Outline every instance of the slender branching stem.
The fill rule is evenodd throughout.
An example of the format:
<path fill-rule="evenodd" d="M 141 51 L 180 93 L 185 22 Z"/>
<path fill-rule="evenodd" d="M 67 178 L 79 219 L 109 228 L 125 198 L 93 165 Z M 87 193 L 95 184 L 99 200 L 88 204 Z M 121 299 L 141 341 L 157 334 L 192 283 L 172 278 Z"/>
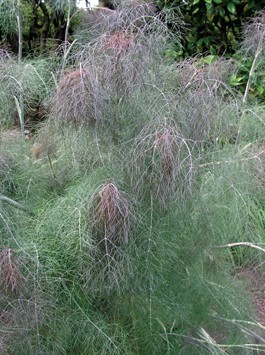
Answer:
<path fill-rule="evenodd" d="M 263 26 L 262 34 L 261 35 L 258 44 L 255 54 L 252 64 L 249 74 L 248 80 L 245 91 L 243 99 L 243 103 L 245 103 L 247 100 L 248 95 L 250 88 L 251 83 L 256 67 L 257 60 L 261 53 L 263 48 L 263 42 L 265 34 L 265 25 L 261 24 L 261 26 Z"/>
<path fill-rule="evenodd" d="M 70 23 L 70 19 L 71 7 L 70 0 L 68 0 L 68 4 L 67 19 L 65 32 L 64 45 L 64 55 L 66 54 L 67 48 L 67 42 L 69 29 Z"/>
<path fill-rule="evenodd" d="M 260 246 L 257 245 L 249 242 L 240 242 L 236 243 L 231 243 L 223 245 L 218 246 L 218 248 L 228 248 L 240 246 L 246 246 L 254 248 L 259 250 L 265 253 L 265 249 L 260 247 Z"/>
<path fill-rule="evenodd" d="M 19 209 L 30 213 L 33 213 L 31 209 L 23 205 L 8 197 L 0 193 L 0 201 L 2 201 L 6 202 Z"/>
<path fill-rule="evenodd" d="M 23 136 L 24 134 L 24 102 L 23 104 L 22 94 L 20 93 L 18 98 L 15 96 L 14 96 L 16 107 L 18 113 L 20 124 L 21 132 Z"/>

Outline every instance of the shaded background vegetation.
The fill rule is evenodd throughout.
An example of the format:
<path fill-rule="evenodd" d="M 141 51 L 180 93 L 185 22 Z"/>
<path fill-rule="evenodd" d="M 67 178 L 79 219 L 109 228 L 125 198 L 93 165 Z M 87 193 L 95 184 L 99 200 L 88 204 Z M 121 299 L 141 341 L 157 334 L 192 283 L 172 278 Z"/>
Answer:
<path fill-rule="evenodd" d="M 243 1 L 237 0 L 193 0 L 189 1 L 173 0 L 165 1 L 159 0 L 155 1 L 160 9 L 165 7 L 172 9 L 182 15 L 184 21 L 187 26 L 187 34 L 183 37 L 181 53 L 185 56 L 192 55 L 199 52 L 200 53 L 209 52 L 207 53 L 222 55 L 235 53 L 242 35 L 242 26 L 245 20 L 251 17 L 258 11 L 264 8 L 265 2 L 263 1 L 247 0 Z"/>
<path fill-rule="evenodd" d="M 243 0 L 194 0 L 190 1 L 172 0 L 168 1 L 158 0 L 152 2 L 156 14 L 163 13 L 164 21 L 173 33 L 178 34 L 179 29 L 174 23 L 176 16 L 183 21 L 181 37 L 173 38 L 166 51 L 166 58 L 177 60 L 191 56 L 210 55 L 209 60 L 214 60 L 220 55 L 234 59 L 237 63 L 237 72 L 231 77 L 230 84 L 243 93 L 251 66 L 252 60 L 238 52 L 239 45 L 242 41 L 242 29 L 243 23 L 265 7 L 265 1 Z M 46 1 L 32 0 L 7 0 L 0 2 L 0 40 L 2 51 L 7 50 L 17 54 L 19 49 L 17 17 L 20 13 L 23 24 L 22 28 L 23 56 L 42 54 L 57 50 L 59 54 L 63 54 L 63 49 L 59 47 L 67 40 L 67 48 L 74 39 L 73 33 L 82 22 L 82 19 L 85 15 L 87 27 L 96 20 L 97 14 L 88 16 L 78 9 L 76 1 L 72 0 L 57 1 L 53 0 Z M 252 83 L 251 96 L 264 102 L 264 88 L 263 71 L 255 72 L 255 77 Z M 119 5 L 119 1 L 102 1 L 101 5 L 114 11 Z"/>
<path fill-rule="evenodd" d="M 207 52 L 213 54 L 221 55 L 234 53 L 238 47 L 238 43 L 242 35 L 242 26 L 245 20 L 251 17 L 265 6 L 265 1 L 246 0 L 242 1 L 236 0 L 194 0 L 190 1 L 174 0 L 165 1 L 161 0 L 156 0 L 152 3 L 156 6 L 156 12 L 168 9 L 176 13 L 178 17 L 182 18 L 186 26 L 186 32 L 177 48 L 176 55 L 189 56 L 194 54 Z M 0 3 L 0 13 L 1 17 L 0 32 L 0 40 L 4 46 L 9 46 L 16 54 L 18 49 L 17 24 L 17 15 L 20 7 L 23 18 L 23 28 L 24 54 L 33 53 L 36 51 L 50 50 L 57 46 L 64 41 L 67 22 L 67 14 L 70 8 L 71 21 L 70 34 L 72 34 L 77 25 L 80 24 L 80 14 L 75 0 L 65 0 L 61 1 L 51 0 L 45 2 L 37 0 L 7 0 Z M 114 10 L 118 5 L 119 1 L 102 1 L 102 5 Z M 173 28 L 174 24 L 167 18 L 165 13 L 165 20 L 168 26 Z"/>
<path fill-rule="evenodd" d="M 18 52 L 18 32 L 17 17 L 20 10 L 22 14 L 23 26 L 23 51 L 24 55 L 32 54 L 36 54 L 40 52 L 50 51 L 56 49 L 65 39 L 65 33 L 67 25 L 67 15 L 69 11 L 71 17 L 78 10 L 76 6 L 76 1 L 72 0 L 66 0 L 60 1 L 52 0 L 48 1 L 28 0 L 6 0 L 0 2 L 0 14 L 1 18 L 0 27 L 0 40 L 5 47 L 9 48 L 16 53 Z M 74 16 L 71 22 L 70 34 L 79 22 L 78 18 Z"/>

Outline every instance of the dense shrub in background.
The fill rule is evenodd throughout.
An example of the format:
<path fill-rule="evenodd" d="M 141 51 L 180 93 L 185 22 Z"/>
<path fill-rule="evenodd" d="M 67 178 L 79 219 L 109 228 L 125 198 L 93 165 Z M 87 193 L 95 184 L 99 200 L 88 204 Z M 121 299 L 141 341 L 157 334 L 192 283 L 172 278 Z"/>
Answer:
<path fill-rule="evenodd" d="M 56 49 L 65 39 L 65 33 L 67 32 L 71 34 L 76 26 L 79 22 L 78 16 L 74 16 L 77 10 L 76 4 L 76 0 L 66 0 L 56 1 L 58 0 L 38 1 L 5 0 L 0 2 L 0 35 L 1 45 L 9 48 L 17 54 L 19 46 L 18 34 L 19 30 L 17 19 L 19 15 L 21 21 L 20 25 L 22 30 L 23 54 L 30 55 Z M 67 18 L 71 16 L 71 23 L 67 23 Z"/>
<path fill-rule="evenodd" d="M 160 10 L 165 7 L 182 14 L 184 22 L 187 26 L 187 32 L 181 43 L 182 47 L 176 50 L 182 53 L 185 57 L 199 52 L 208 52 L 219 55 L 226 54 L 231 54 L 235 52 L 241 39 L 242 27 L 244 20 L 254 15 L 256 11 L 263 9 L 265 5 L 265 1 L 245 0 L 246 1 L 232 0 L 193 0 L 189 1 L 173 0 L 168 1 L 160 0 L 155 1 Z"/>

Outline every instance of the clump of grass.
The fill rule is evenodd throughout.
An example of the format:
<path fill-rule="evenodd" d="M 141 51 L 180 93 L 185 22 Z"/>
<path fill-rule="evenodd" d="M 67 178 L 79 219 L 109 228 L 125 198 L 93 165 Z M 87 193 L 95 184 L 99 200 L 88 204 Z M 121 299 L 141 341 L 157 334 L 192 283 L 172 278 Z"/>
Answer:
<path fill-rule="evenodd" d="M 16 293 L 20 293 L 23 287 L 24 279 L 17 262 L 14 257 L 12 250 L 9 248 L 7 249 L 3 249 L 0 254 L 0 283 L 3 287 L 4 289 L 9 290 L 10 290 Z"/>
<path fill-rule="evenodd" d="M 37 132 L 37 133 L 34 138 L 35 139 L 35 143 L 34 143 L 32 148 L 32 152 L 35 158 L 38 159 L 42 156 L 46 156 L 51 161 L 52 157 L 56 156 L 56 151 L 58 150 L 56 146 L 56 142 L 59 141 L 59 137 L 55 135 L 54 131 L 53 130 L 49 125 L 50 124 L 44 124 Z"/>
<path fill-rule="evenodd" d="M 240 114 L 240 107 L 237 99 L 229 86 L 229 74 L 233 68 L 232 61 L 221 59 L 216 59 L 208 63 L 202 58 L 193 58 L 173 65 L 174 67 L 175 79 L 178 83 L 176 88 L 171 90 L 174 94 L 175 109 L 173 111 L 174 116 L 181 130 L 186 138 L 193 140 L 199 144 L 211 140 L 216 142 L 223 135 L 228 131 L 230 126 L 238 124 L 238 117 Z"/>
<path fill-rule="evenodd" d="M 0 71 L 1 75 L 0 86 L 1 114 L 3 127 L 12 125 L 19 123 L 22 129 L 26 123 L 30 126 L 32 118 L 38 115 L 38 111 L 43 104 L 44 106 L 49 97 L 52 83 L 49 65 L 50 64 L 48 60 L 42 59 L 35 61 L 26 61 L 20 64 L 18 64 L 12 59 L 4 63 L 0 63 Z"/>
<path fill-rule="evenodd" d="M 79 69 L 73 70 L 63 76 L 59 82 L 54 100 L 52 106 L 51 115 L 56 118 L 59 122 L 76 123 L 80 125 L 89 123 L 96 124 L 100 123 L 103 118 L 103 113 L 106 108 L 106 102 L 104 99 L 104 91 L 96 76 L 97 75 L 93 67 L 87 66 L 80 64 Z"/>
<path fill-rule="evenodd" d="M 5 151 L 4 148 L 0 155 L 0 179 L 1 193 L 4 193 L 3 194 L 12 192 L 14 185 L 12 177 L 12 173 L 14 172 L 17 163 L 16 160 L 8 150 Z"/>
<path fill-rule="evenodd" d="M 1 173 L 0 176 L 0 184 L 3 194 L 9 198 L 13 199 L 18 202 L 23 201 L 21 203 L 27 206 L 32 203 L 33 210 L 35 210 L 35 202 L 39 200 L 40 204 L 42 199 L 46 194 L 49 185 L 51 188 L 50 192 L 52 193 L 52 185 L 57 185 L 54 182 L 54 175 L 51 169 L 51 165 L 55 159 L 52 151 L 54 144 L 51 146 L 45 146 L 45 139 L 47 142 L 47 135 L 40 140 L 43 145 L 40 152 L 42 160 L 37 162 L 35 156 L 34 159 L 32 149 L 36 148 L 31 141 L 25 141 L 19 132 L 20 131 L 8 131 L 2 133 L 2 141 L 0 145 L 5 165 L 5 174 Z M 41 196 L 40 191 L 42 191 L 44 195 Z M 48 143 L 51 144 L 50 140 Z"/>
<path fill-rule="evenodd" d="M 93 52 L 103 53 L 103 55 L 97 56 L 97 60 L 103 65 L 105 82 L 109 85 L 109 91 L 117 94 L 119 98 L 131 92 L 134 85 L 143 85 L 147 77 L 147 71 L 161 55 L 167 43 L 171 37 L 171 33 L 162 21 L 162 16 L 155 16 L 151 9 L 150 4 L 145 4 L 139 1 L 134 2 L 125 2 L 114 11 L 110 13 L 111 21 L 108 16 L 102 15 L 102 21 L 92 31 L 98 34 L 92 43 L 92 48 Z"/>
<path fill-rule="evenodd" d="M 94 206 L 91 211 L 93 223 L 94 227 L 98 230 L 102 232 L 105 238 L 111 243 L 115 244 L 115 242 L 128 244 L 129 224 L 129 217 L 130 213 L 129 204 L 127 200 L 119 191 L 117 187 L 114 183 L 110 182 L 100 187 L 94 195 L 92 199 L 91 205 L 95 205 Z"/>
<path fill-rule="evenodd" d="M 191 190 L 194 179 L 195 171 L 195 165 L 192 153 L 192 145 L 181 134 L 173 120 L 166 119 L 151 124 L 144 128 L 136 138 L 132 150 L 132 161 L 131 182 L 140 198 L 144 196 L 146 191 L 151 191 L 151 195 L 156 199 L 158 199 L 164 207 L 168 206 L 168 202 L 178 194 L 179 196 Z"/>
<path fill-rule="evenodd" d="M 43 321 L 43 311 L 41 304 L 43 305 L 44 301 L 37 299 L 32 295 L 31 299 L 22 298 L 10 299 L 2 309 L 2 315 L 0 323 L 0 329 L 1 337 L 3 340 L 6 353 L 15 352 L 24 353 L 22 352 L 38 351 L 40 343 L 40 337 L 39 330 L 40 325 Z"/>
<path fill-rule="evenodd" d="M 198 93 L 200 94 L 204 93 L 206 97 L 214 97 L 219 96 L 223 98 L 227 94 L 233 94 L 231 89 L 228 84 L 229 76 L 233 70 L 233 60 L 221 58 L 214 56 L 198 57 L 187 59 L 183 61 L 172 64 L 177 70 L 179 82 L 177 83 L 184 93 L 190 89 L 194 94 Z"/>
<path fill-rule="evenodd" d="M 96 267 L 103 269 L 104 278 L 108 280 L 110 285 L 115 284 L 119 287 L 119 278 L 117 273 L 116 264 L 118 264 L 123 254 L 122 247 L 129 243 L 129 233 L 132 222 L 132 217 L 131 206 L 126 196 L 120 192 L 117 186 L 112 182 L 107 182 L 98 188 L 91 198 L 90 207 L 90 214 L 92 222 L 92 236 L 95 240 L 95 248 L 96 246 L 95 257 Z"/>
<path fill-rule="evenodd" d="M 128 346 L 122 338 L 127 336 L 125 331 L 109 323 L 103 314 L 97 309 L 98 297 L 102 294 L 109 293 L 108 287 L 101 277 L 104 271 L 102 263 L 96 263 L 95 256 L 98 250 L 94 239 L 95 235 L 91 235 L 91 220 L 88 215 L 87 205 L 89 200 L 93 200 L 95 185 L 105 175 L 101 171 L 92 174 L 68 189 L 66 193 L 58 199 L 50 201 L 37 218 L 38 222 L 32 225 L 32 239 L 28 240 L 30 250 L 37 252 L 39 265 L 38 282 L 38 294 L 43 292 L 48 301 L 43 322 L 39 329 L 40 336 L 37 344 L 33 342 L 34 335 L 26 348 L 39 349 L 48 352 L 52 350 L 56 352 L 79 352 L 93 349 L 96 353 L 106 353 L 110 350 L 117 354 Z M 58 332 L 54 332 L 63 316 L 65 322 Z M 76 338 L 74 342 L 68 340 L 72 337 Z M 33 237 L 35 232 L 37 236 L 35 241 Z"/>
<path fill-rule="evenodd" d="M 88 42 L 76 46 L 69 56 L 69 60 L 74 66 L 72 73 L 67 74 L 60 80 L 54 101 L 52 116 L 62 122 L 66 120 L 71 122 L 104 124 L 113 129 L 113 131 L 118 130 L 120 119 L 117 109 L 125 99 L 129 100 L 132 95 L 152 79 L 151 68 L 159 66 L 165 46 L 171 37 L 171 33 L 163 22 L 161 17 L 150 12 L 150 5 L 139 2 L 134 4 L 128 3 L 122 5 L 114 11 L 110 10 L 99 12 L 99 20 L 90 28 L 91 38 Z"/>
<path fill-rule="evenodd" d="M 205 329 L 211 338 L 215 340 L 218 348 L 235 343 L 244 350 L 243 343 L 254 339 L 244 333 L 233 324 L 228 325 L 220 318 L 251 320 L 243 285 L 234 280 L 230 273 L 231 264 L 226 250 L 217 248 L 221 243 L 237 242 L 248 225 L 238 226 L 239 222 L 247 219 L 250 193 L 246 193 L 250 180 L 244 183 L 247 173 L 246 166 L 236 164 L 232 169 L 225 162 L 225 150 L 220 151 L 218 158 L 223 158 L 223 164 L 200 166 L 201 189 L 194 188 L 192 195 L 186 194 L 185 202 L 179 203 L 179 199 L 171 201 L 170 208 L 161 210 L 156 208 L 155 199 L 152 206 L 149 198 L 141 195 L 142 203 L 137 204 L 137 213 L 141 218 L 134 219 L 134 228 L 131 228 L 132 209 L 130 199 L 113 179 L 105 180 L 110 176 L 117 177 L 119 172 L 109 169 L 113 159 L 107 160 L 103 154 L 104 164 L 81 163 L 82 156 L 93 153 L 88 143 L 90 131 L 84 128 L 76 131 L 63 129 L 63 145 L 58 131 L 56 153 L 62 164 L 70 166 L 76 170 L 61 196 L 45 194 L 36 187 L 34 191 L 42 201 L 30 223 L 20 224 L 20 236 L 17 241 L 22 239 L 31 255 L 36 254 L 38 270 L 32 274 L 31 287 L 35 292 L 37 312 L 41 312 L 38 307 L 44 303 L 44 317 L 38 313 L 38 332 L 24 333 L 26 341 L 22 339 L 16 347 L 10 345 L 8 349 L 29 349 L 33 352 L 78 353 L 92 350 L 96 353 L 131 353 L 143 350 L 147 353 L 185 352 L 192 354 L 214 348 L 211 344 L 200 342 L 200 328 Z M 174 122 L 169 119 L 148 124 L 142 136 L 145 143 L 142 147 L 139 135 L 137 142 L 144 152 L 152 151 L 145 160 L 141 155 L 140 163 L 145 162 L 145 171 L 148 166 L 148 157 L 153 156 L 157 169 L 174 167 L 174 160 L 180 165 L 187 154 L 187 149 Z M 163 167 L 159 161 L 169 152 L 169 159 Z M 37 174 L 42 164 L 41 160 L 33 163 Z M 24 314 L 20 327 L 30 324 Z M 67 150 L 67 154 L 62 155 L 62 146 Z M 182 183 L 181 174 L 175 179 Z M 144 188 L 148 188 L 149 176 Z M 12 320 L 13 313 L 7 313 Z M 80 146 L 81 139 L 85 147 Z"/>
<path fill-rule="evenodd" d="M 0 253 L 0 287 L 1 291 L 0 298 L 0 331 L 1 345 L 5 353 L 26 351 L 33 347 L 33 343 L 39 338 L 39 326 L 43 321 L 44 310 L 46 303 L 38 283 L 38 258 L 34 256 L 35 250 L 32 255 L 29 251 L 27 243 L 24 243 L 21 232 L 26 224 L 29 229 L 31 221 L 27 216 L 16 209 L 10 211 L 4 204 L 2 209 L 1 207 L 0 214 L 1 244 L 10 246 L 2 249 Z"/>
<path fill-rule="evenodd" d="M 140 0 L 130 1 L 124 0 L 126 1 L 121 1 L 115 4 L 116 6 L 116 10 L 113 10 L 106 8 L 85 13 L 84 20 L 83 20 L 87 28 L 90 24 L 91 38 L 106 33 L 113 32 L 118 29 L 120 30 L 130 26 L 134 27 L 137 31 L 137 27 L 143 26 L 145 24 L 155 16 L 159 17 L 160 15 L 156 13 L 156 8 L 153 3 Z M 179 22 L 175 21 L 176 26 Z M 85 34 L 82 32 L 83 36 Z"/>

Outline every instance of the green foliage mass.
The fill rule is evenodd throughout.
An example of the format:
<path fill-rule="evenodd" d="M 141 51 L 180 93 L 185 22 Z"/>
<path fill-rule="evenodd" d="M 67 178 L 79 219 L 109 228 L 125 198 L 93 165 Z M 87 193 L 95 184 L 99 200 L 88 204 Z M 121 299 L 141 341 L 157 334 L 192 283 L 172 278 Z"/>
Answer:
<path fill-rule="evenodd" d="M 24 117 L 26 115 L 25 123 L 31 119 L 38 115 L 39 108 L 45 104 L 49 98 L 54 83 L 51 72 L 54 68 L 54 63 L 56 59 L 52 63 L 51 59 L 43 58 L 29 60 L 21 65 L 18 65 L 14 59 L 11 56 L 7 63 L 4 58 L 0 63 L 0 71 L 1 75 L 0 82 L 0 95 L 2 104 L 0 110 L 1 118 L 1 127 L 10 127 L 19 121 L 18 108 L 23 110 Z M 13 104 L 19 99 L 20 108 Z"/>
<path fill-rule="evenodd" d="M 265 219 L 264 180 L 265 162 L 264 158 L 265 110 L 263 105 L 251 105 L 235 93 L 229 85 L 230 61 L 209 57 L 198 63 L 192 59 L 172 63 L 163 57 L 174 36 L 164 24 L 164 14 L 153 16 L 152 9 L 143 3 L 136 5 L 128 2 L 115 11 L 99 12 L 94 23 L 77 34 L 77 40 L 61 64 L 52 58 L 15 63 L 11 57 L 0 62 L 6 85 L 1 81 L 0 190 L 0 354 L 86 354 L 101 355 L 168 354 L 200 355 L 209 354 L 250 355 L 263 354 L 265 350 L 264 327 L 258 322 L 257 313 L 251 298 L 249 280 L 242 277 L 240 270 L 258 270 L 264 274 L 264 233 Z M 18 129 L 4 130 L 5 116 L 17 108 L 11 96 L 21 96 L 26 109 L 39 100 L 47 105 L 47 119 L 34 126 L 33 137 L 27 141 Z"/>
<path fill-rule="evenodd" d="M 22 24 L 21 22 L 23 37 L 23 51 L 24 55 L 42 52 L 58 47 L 64 40 L 66 27 L 70 25 L 68 32 L 72 33 L 79 23 L 79 16 L 74 16 L 79 14 L 76 5 L 76 1 L 72 0 L 59 1 L 55 0 L 44 1 L 16 0 L 0 0 L 0 31 L 1 45 L 10 48 L 16 53 L 19 45 L 17 36 L 18 34 L 18 16 L 20 11 Z M 66 23 L 69 16 L 71 20 L 69 24 Z"/>
<path fill-rule="evenodd" d="M 234 53 L 237 48 L 241 34 L 243 21 L 248 18 L 254 15 L 255 12 L 263 9 L 265 5 L 265 1 L 246 0 L 242 1 L 236 0 L 192 0 L 188 1 L 174 0 L 165 1 L 163 0 L 157 0 L 156 3 L 160 8 L 169 8 L 181 14 L 187 27 L 187 32 L 183 39 L 181 51 L 184 57 L 198 53 L 207 52 L 213 54 L 229 54 Z"/>

